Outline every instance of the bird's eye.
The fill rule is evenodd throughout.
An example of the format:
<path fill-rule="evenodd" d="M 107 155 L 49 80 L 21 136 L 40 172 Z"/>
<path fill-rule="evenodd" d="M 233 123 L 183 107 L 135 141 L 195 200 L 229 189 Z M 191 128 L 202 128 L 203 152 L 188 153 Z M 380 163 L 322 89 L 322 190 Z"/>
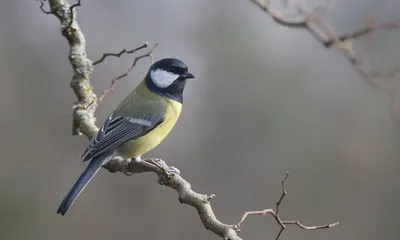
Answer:
<path fill-rule="evenodd" d="M 178 69 L 174 67 L 170 67 L 169 72 L 173 73 L 177 73 L 178 70 L 176 70 Z"/>

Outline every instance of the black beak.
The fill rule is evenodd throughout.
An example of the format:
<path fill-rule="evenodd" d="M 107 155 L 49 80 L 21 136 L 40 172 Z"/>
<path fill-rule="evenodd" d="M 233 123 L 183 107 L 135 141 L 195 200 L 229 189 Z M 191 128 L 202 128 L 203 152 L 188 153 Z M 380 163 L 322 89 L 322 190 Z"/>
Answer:
<path fill-rule="evenodd" d="M 186 79 L 191 79 L 195 78 L 195 76 L 189 72 L 187 72 L 183 74 L 180 76 Z"/>

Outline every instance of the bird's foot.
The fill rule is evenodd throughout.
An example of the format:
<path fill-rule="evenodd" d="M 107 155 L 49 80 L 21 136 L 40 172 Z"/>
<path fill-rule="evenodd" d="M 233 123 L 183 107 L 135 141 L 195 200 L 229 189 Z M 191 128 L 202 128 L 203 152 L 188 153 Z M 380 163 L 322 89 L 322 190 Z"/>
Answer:
<path fill-rule="evenodd" d="M 152 163 L 160 169 L 163 173 L 162 175 L 159 175 L 158 179 L 158 183 L 162 185 L 166 182 L 165 181 L 170 179 L 175 175 L 180 175 L 181 173 L 181 171 L 177 168 L 173 166 L 167 166 L 165 163 L 165 162 L 160 159 L 154 158 L 150 159 L 149 159 Z"/>
<path fill-rule="evenodd" d="M 176 175 L 180 175 L 180 173 L 181 173 L 179 169 L 173 166 L 169 166 L 166 168 L 162 168 L 163 174 L 158 175 L 158 177 L 157 182 L 161 185 L 165 185 L 166 181 L 170 180 L 171 179 Z"/>

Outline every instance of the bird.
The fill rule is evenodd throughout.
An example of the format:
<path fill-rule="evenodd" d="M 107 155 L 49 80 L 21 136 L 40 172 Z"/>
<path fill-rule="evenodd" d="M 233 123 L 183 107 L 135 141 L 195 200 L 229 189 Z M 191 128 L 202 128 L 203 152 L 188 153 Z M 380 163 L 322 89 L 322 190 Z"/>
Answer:
<path fill-rule="evenodd" d="M 81 156 L 83 158 L 83 162 L 90 161 L 88 165 L 76 182 L 66 195 L 60 204 L 57 213 L 64 216 L 78 197 L 100 169 L 115 156 L 120 156 L 137 162 L 142 161 L 141 156 L 159 145 L 171 131 L 175 125 L 181 113 L 183 101 L 183 93 L 187 80 L 195 78 L 193 74 L 189 72 L 186 64 L 180 60 L 173 58 L 164 58 L 152 64 L 141 83 L 119 104 L 116 110 L 112 111 L 106 119 Z"/>

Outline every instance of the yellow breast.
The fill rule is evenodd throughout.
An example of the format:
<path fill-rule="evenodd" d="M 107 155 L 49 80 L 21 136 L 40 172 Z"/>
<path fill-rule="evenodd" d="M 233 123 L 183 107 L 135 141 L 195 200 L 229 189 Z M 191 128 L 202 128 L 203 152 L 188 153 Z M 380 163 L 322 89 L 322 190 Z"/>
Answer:
<path fill-rule="evenodd" d="M 121 145 L 118 149 L 118 154 L 123 157 L 128 158 L 133 158 L 138 157 L 142 155 L 151 150 L 161 143 L 164 139 L 170 132 L 176 123 L 179 116 L 182 108 L 182 104 L 173 100 L 166 98 L 162 97 L 162 101 L 167 101 L 166 111 L 162 123 L 145 135 L 135 140 L 129 141 Z"/>

